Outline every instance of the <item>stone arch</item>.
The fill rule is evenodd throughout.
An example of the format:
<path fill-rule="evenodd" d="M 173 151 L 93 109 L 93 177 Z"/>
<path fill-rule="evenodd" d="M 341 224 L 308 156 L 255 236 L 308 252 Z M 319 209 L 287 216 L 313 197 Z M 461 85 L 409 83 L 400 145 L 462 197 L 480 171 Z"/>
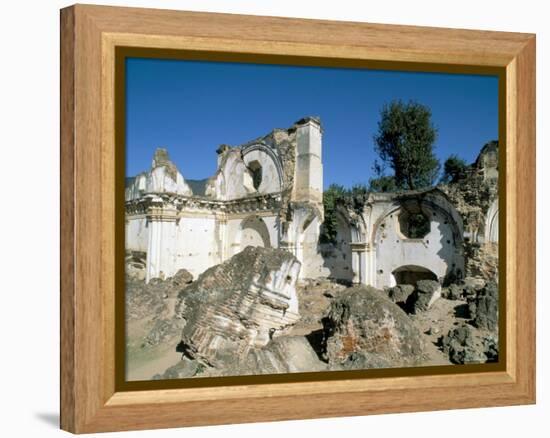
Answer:
<path fill-rule="evenodd" d="M 435 213 L 441 215 L 447 223 L 451 226 L 456 244 L 462 244 L 463 240 L 463 225 L 462 220 L 455 207 L 449 202 L 444 194 L 438 190 L 433 190 L 435 191 L 418 194 L 395 196 L 388 200 L 389 205 L 375 220 L 369 240 L 369 243 L 374 246 L 377 238 L 385 221 L 389 218 L 398 222 L 398 214 L 404 208 L 410 208 L 410 206 L 416 206 L 425 214 L 429 217 Z"/>
<path fill-rule="evenodd" d="M 485 231 L 485 242 L 490 243 L 498 243 L 499 239 L 499 206 L 498 199 L 495 199 L 492 203 L 489 208 L 486 216 Z"/>
<path fill-rule="evenodd" d="M 252 175 L 260 167 L 262 177 L 261 182 L 256 189 L 259 193 L 274 193 L 282 191 L 283 183 L 283 168 L 282 163 L 276 151 L 264 144 L 260 143 L 254 143 L 244 147 L 242 150 L 243 161 L 249 169 Z M 255 168 L 250 168 L 252 164 Z"/>
<path fill-rule="evenodd" d="M 427 268 L 423 266 L 415 265 L 404 265 L 397 268 L 392 272 L 393 280 L 391 286 L 393 286 L 396 284 L 406 284 L 415 285 L 417 281 L 422 280 L 438 280 L 437 276 L 434 272 Z"/>
<path fill-rule="evenodd" d="M 391 286 L 396 280 L 394 272 L 404 266 L 418 266 L 407 272 L 420 272 L 431 271 L 439 281 L 443 281 L 463 275 L 464 269 L 463 233 L 461 217 L 443 193 L 438 190 L 425 192 L 387 196 L 387 207 L 375 219 L 369 242 L 374 251 L 371 272 L 375 277 L 373 282 L 375 286 L 380 287 Z M 412 238 L 403 234 L 400 229 L 399 216 L 404 211 L 421 213 L 430 219 L 429 231 L 420 238 Z M 419 276 L 411 273 L 409 277 Z M 398 274 L 404 276 L 409 274 Z"/>
<path fill-rule="evenodd" d="M 273 247 L 272 246 L 267 226 L 262 218 L 256 215 L 252 215 L 244 219 L 241 223 L 239 233 L 239 241 L 241 250 L 248 246 L 257 246 L 267 248 Z"/>

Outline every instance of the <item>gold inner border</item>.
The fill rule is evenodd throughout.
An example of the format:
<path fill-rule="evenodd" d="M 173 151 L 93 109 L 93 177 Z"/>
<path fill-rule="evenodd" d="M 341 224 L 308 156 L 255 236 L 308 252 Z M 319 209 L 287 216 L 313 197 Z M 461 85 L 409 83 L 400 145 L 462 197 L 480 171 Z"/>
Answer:
<path fill-rule="evenodd" d="M 113 264 L 115 276 L 115 361 L 114 366 L 116 391 L 133 391 L 174 389 L 303 382 L 335 381 L 395 377 L 429 376 L 506 371 L 508 358 L 507 347 L 508 330 L 506 326 L 507 292 L 506 273 L 507 267 L 506 246 L 506 197 L 507 105 L 507 80 L 505 67 L 443 64 L 321 57 L 212 51 L 208 50 L 171 49 L 151 47 L 133 47 L 116 45 L 115 50 L 114 74 L 115 206 L 115 247 Z M 126 107 L 125 59 L 129 57 L 163 59 L 168 59 L 304 66 L 439 73 L 489 75 L 497 76 L 499 81 L 498 109 L 499 113 L 499 279 L 499 359 L 497 363 L 396 368 L 342 371 L 333 371 L 221 377 L 192 378 L 169 380 L 125 381 L 126 356 L 125 289 L 125 202 L 124 191 L 125 187 Z"/>

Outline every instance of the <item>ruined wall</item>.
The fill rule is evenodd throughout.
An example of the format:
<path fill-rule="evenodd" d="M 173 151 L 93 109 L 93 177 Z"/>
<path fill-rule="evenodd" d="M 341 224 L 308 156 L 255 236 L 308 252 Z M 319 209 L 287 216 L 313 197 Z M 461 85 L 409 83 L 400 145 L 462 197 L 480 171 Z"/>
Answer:
<path fill-rule="evenodd" d="M 326 243 L 319 245 L 324 259 L 324 265 L 328 271 L 328 276 L 343 282 L 352 282 L 354 278 L 354 274 L 352 264 L 352 251 L 351 247 L 352 239 L 350 226 L 342 215 L 337 215 L 337 223 L 335 243 Z"/>
<path fill-rule="evenodd" d="M 196 278 L 204 270 L 204 266 L 211 266 L 222 262 L 221 246 L 218 237 L 218 227 L 215 215 L 205 215 L 185 216 L 181 217 L 176 228 L 176 245 L 173 264 L 172 275 L 180 269 L 185 268 Z"/>
<path fill-rule="evenodd" d="M 366 193 L 338 205 L 336 238 L 334 243 L 319 243 L 319 236 L 324 217 L 323 199 L 322 130 L 318 118 L 304 118 L 287 129 L 276 129 L 266 135 L 239 146 L 222 145 L 217 150 L 218 169 L 214 175 L 206 180 L 186 182 L 163 148 L 156 151 L 150 171 L 129 179 L 126 192 L 127 206 L 126 244 L 128 250 L 147 252 L 147 280 L 159 276 L 168 277 L 183 267 L 196 276 L 211 266 L 225 261 L 248 246 L 286 249 L 301 263 L 300 278 L 329 277 L 340 281 L 384 287 L 423 278 L 435 278 L 442 282 L 471 275 L 492 276 L 498 268 L 498 246 L 499 212 L 497 195 L 498 175 L 498 143 L 487 143 L 462 180 L 436 188 L 413 192 L 389 193 Z M 411 235 L 408 217 L 416 216 L 426 217 L 427 227 L 422 235 Z"/>
<path fill-rule="evenodd" d="M 215 174 L 206 180 L 186 182 L 164 149 L 157 149 L 150 171 L 128 179 L 126 192 L 127 248 L 147 252 L 147 279 L 172 276 L 183 267 L 196 276 L 211 266 L 223 262 L 248 246 L 274 248 L 285 247 L 305 265 L 301 275 L 318 275 L 323 262 L 317 247 L 320 223 L 323 215 L 322 200 L 321 128 L 318 119 L 306 118 L 299 121 L 287 129 L 276 129 L 267 135 L 235 147 L 223 145 L 218 148 L 218 168 Z"/>
<path fill-rule="evenodd" d="M 399 207 L 388 215 L 382 217 L 374 232 L 373 244 L 376 249 L 376 278 L 373 285 L 377 287 L 393 286 L 397 285 L 396 276 L 399 271 L 404 278 L 403 272 L 423 272 L 427 271 L 433 273 L 438 280 L 443 281 L 451 274 L 455 278 L 463 275 L 464 265 L 461 247 L 462 242 L 457 237 L 458 232 L 456 224 L 447 213 L 424 204 L 421 209 L 429 221 L 429 232 L 420 238 L 408 238 L 403 232 L 399 216 L 404 213 L 404 207 Z"/>
<path fill-rule="evenodd" d="M 148 235 L 149 230 L 147 226 L 147 220 L 145 216 L 137 216 L 126 220 L 125 231 L 125 237 L 126 249 L 130 251 L 134 251 L 147 252 L 149 233 Z"/>
<path fill-rule="evenodd" d="M 413 282 L 417 279 L 431 278 L 443 281 L 462 276 L 464 272 L 464 256 L 462 248 L 462 223 L 460 217 L 444 193 L 436 189 L 430 189 L 423 191 L 395 193 L 369 193 L 348 199 L 340 199 L 336 214 L 337 224 L 335 242 L 322 244 L 321 248 L 330 277 L 343 282 L 361 283 L 380 288 L 393 286 L 399 281 Z M 421 235 L 411 235 L 407 226 L 410 216 L 422 216 L 425 229 Z"/>
<path fill-rule="evenodd" d="M 464 224 L 465 275 L 487 279 L 494 279 L 498 274 L 498 248 L 500 216 L 498 198 L 498 174 L 499 152 L 498 142 L 493 141 L 486 144 L 482 149 L 475 163 L 467 168 L 464 176 L 458 180 L 439 187 L 448 197 L 460 215 Z"/>

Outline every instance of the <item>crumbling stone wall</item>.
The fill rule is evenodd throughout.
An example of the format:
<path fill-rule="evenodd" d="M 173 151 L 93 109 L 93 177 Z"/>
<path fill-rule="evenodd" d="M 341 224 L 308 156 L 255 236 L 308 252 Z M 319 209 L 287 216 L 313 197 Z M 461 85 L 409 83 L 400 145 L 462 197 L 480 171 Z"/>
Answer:
<path fill-rule="evenodd" d="M 482 149 L 476 161 L 466 171 L 464 177 L 453 183 L 443 185 L 439 187 L 449 198 L 461 216 L 464 226 L 465 276 L 480 277 L 487 280 L 496 278 L 498 274 L 498 183 L 498 142 L 494 141 L 486 144 Z"/>
<path fill-rule="evenodd" d="M 151 170 L 127 179 L 126 200 L 126 250 L 147 253 L 146 280 L 169 277 L 182 268 L 188 269 L 195 277 L 211 266 L 223 262 L 249 245 L 266 247 L 283 248 L 292 253 L 303 265 L 303 276 L 322 276 L 322 261 L 317 246 L 320 224 L 323 217 L 322 192 L 322 132 L 320 120 L 309 117 L 300 120 L 287 129 L 276 129 L 267 135 L 238 146 L 221 145 L 217 150 L 218 168 L 215 174 L 206 180 L 187 182 L 170 159 L 166 149 L 158 149 L 153 159 Z"/>

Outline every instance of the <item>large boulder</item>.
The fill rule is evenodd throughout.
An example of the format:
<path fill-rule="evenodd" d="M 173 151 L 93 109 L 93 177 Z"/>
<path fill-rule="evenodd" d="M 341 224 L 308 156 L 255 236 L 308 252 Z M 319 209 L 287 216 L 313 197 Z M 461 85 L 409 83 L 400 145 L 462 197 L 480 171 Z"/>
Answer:
<path fill-rule="evenodd" d="M 419 280 L 416 284 L 414 292 L 409 296 L 406 306 L 411 313 L 419 313 L 428 310 L 431 306 L 441 295 L 441 286 L 439 282 L 434 280 Z"/>
<path fill-rule="evenodd" d="M 469 299 L 468 302 L 470 313 L 473 320 L 473 324 L 478 328 L 493 331 L 497 329 L 498 325 L 498 318 L 499 314 L 498 309 L 499 305 L 498 300 L 498 285 L 493 281 L 487 283 L 485 287 L 477 292 L 476 296 Z"/>
<path fill-rule="evenodd" d="M 229 363 L 234 363 L 236 355 L 242 361 L 251 349 L 266 346 L 271 339 L 286 333 L 299 320 L 298 301 L 295 286 L 300 270 L 300 264 L 292 254 L 284 250 L 255 247 L 248 247 L 224 263 L 211 267 L 197 278 L 198 279 L 180 292 L 176 306 L 176 315 L 185 321 L 180 345 L 185 355 L 208 366 L 222 368 Z"/>
<path fill-rule="evenodd" d="M 329 366 L 334 369 L 342 368 L 353 369 L 361 367 L 370 368 L 407 366 L 417 364 L 422 358 L 424 345 L 422 340 L 423 336 L 403 310 L 387 298 L 384 293 L 371 287 L 357 286 L 340 295 L 333 300 L 323 321 L 324 331 L 326 342 L 325 348 Z"/>
<path fill-rule="evenodd" d="M 415 287 L 409 284 L 400 284 L 388 289 L 388 296 L 391 301 L 397 304 L 401 307 L 404 308 L 410 296 L 414 293 Z"/>
<path fill-rule="evenodd" d="M 442 338 L 441 343 L 444 352 L 448 354 L 451 361 L 456 364 L 483 363 L 487 362 L 487 357 L 485 353 L 485 347 L 474 335 L 473 329 L 468 324 L 464 324 L 452 329 Z"/>

